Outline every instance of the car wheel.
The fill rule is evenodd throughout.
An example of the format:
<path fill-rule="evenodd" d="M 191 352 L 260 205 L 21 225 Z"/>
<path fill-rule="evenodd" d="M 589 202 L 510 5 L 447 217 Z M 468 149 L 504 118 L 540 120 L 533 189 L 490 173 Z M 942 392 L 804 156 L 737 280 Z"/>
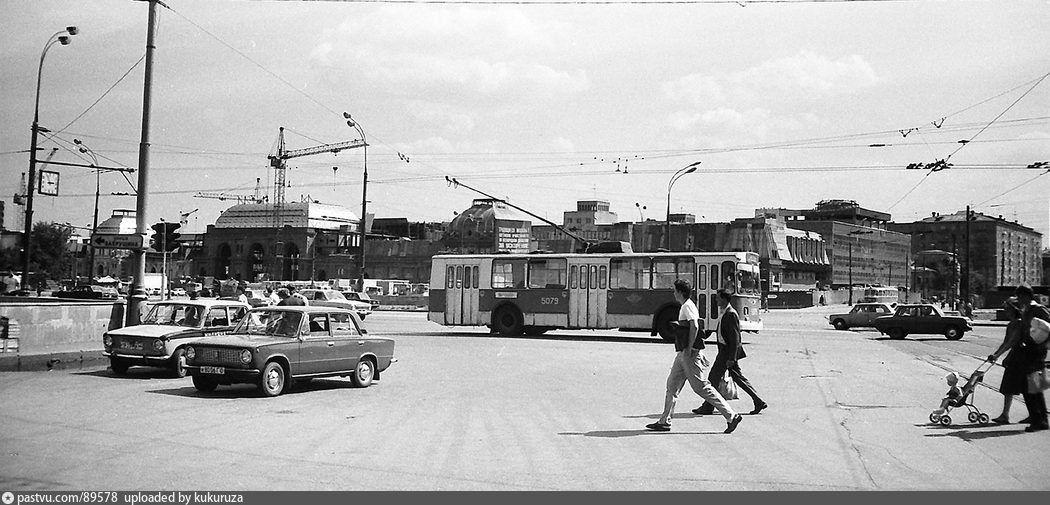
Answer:
<path fill-rule="evenodd" d="M 677 320 L 678 310 L 672 307 L 667 307 L 658 314 L 655 322 L 657 332 L 662 339 L 668 342 L 675 343 L 675 329 L 671 324 L 671 322 Z"/>
<path fill-rule="evenodd" d="M 272 397 L 280 395 L 284 390 L 286 378 L 282 365 L 275 361 L 270 361 L 264 368 L 260 377 L 258 387 L 265 396 Z"/>
<path fill-rule="evenodd" d="M 520 336 L 524 330 L 523 316 L 515 307 L 509 306 L 505 306 L 498 310 L 494 318 L 495 329 L 503 336 L 507 337 Z"/>
<path fill-rule="evenodd" d="M 887 335 L 891 338 L 897 340 L 904 339 L 907 334 L 900 328 L 891 328 L 887 330 Z"/>
<path fill-rule="evenodd" d="M 953 325 L 949 325 L 944 329 L 944 333 L 945 337 L 949 340 L 958 340 L 962 338 L 963 332 L 959 330 L 957 326 Z"/>
<path fill-rule="evenodd" d="M 188 372 L 184 366 L 185 352 L 184 348 L 178 348 L 173 352 L 171 359 L 172 363 L 171 367 L 174 378 L 184 378 Z"/>
<path fill-rule="evenodd" d="M 351 381 L 354 386 L 360 388 L 368 387 L 372 384 L 375 374 L 375 370 L 373 362 L 369 358 L 364 358 L 359 361 L 356 366 L 354 372 L 351 376 Z"/>
<path fill-rule="evenodd" d="M 833 323 L 834 328 L 837 330 L 846 330 L 849 328 L 848 326 L 843 319 L 835 319 Z"/>
<path fill-rule="evenodd" d="M 213 379 L 202 376 L 198 374 L 192 375 L 192 381 L 196 390 L 203 392 L 209 392 L 213 391 L 217 388 L 218 382 Z"/>
<path fill-rule="evenodd" d="M 130 365 L 116 358 L 112 358 L 110 367 L 116 375 L 125 375 Z"/>

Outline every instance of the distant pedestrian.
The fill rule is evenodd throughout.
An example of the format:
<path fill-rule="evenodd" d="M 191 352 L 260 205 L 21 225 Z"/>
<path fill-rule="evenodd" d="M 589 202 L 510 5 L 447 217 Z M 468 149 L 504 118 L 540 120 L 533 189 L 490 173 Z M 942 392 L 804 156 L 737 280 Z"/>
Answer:
<path fill-rule="evenodd" d="M 1021 310 L 1016 297 L 1012 297 L 1003 304 L 1004 313 L 1008 321 L 1002 345 L 987 358 L 989 362 L 994 363 L 1004 353 L 1008 352 L 1002 363 L 1004 370 L 999 391 L 1003 396 L 1003 409 L 1001 415 L 991 420 L 998 424 L 1009 424 L 1009 414 L 1014 395 L 1021 395 L 1027 393 L 1027 379 L 1023 367 L 1019 361 L 1022 353 L 1020 349 L 1022 341 L 1021 322 Z M 1020 423 L 1030 422 L 1030 418 L 1025 418 Z"/>
<path fill-rule="evenodd" d="M 278 295 L 283 297 L 282 301 L 277 305 L 282 306 L 306 306 L 305 300 L 302 296 L 294 292 L 294 287 L 289 285 L 278 290 Z"/>
<path fill-rule="evenodd" d="M 276 305 L 280 303 L 281 299 L 277 294 L 272 286 L 265 289 L 267 305 L 271 306 Z"/>
<path fill-rule="evenodd" d="M 690 298 L 693 289 L 689 282 L 680 278 L 674 282 L 674 297 L 681 307 L 678 319 L 688 333 L 682 349 L 677 352 L 666 382 L 666 393 L 663 413 L 657 422 L 646 425 L 647 429 L 655 431 L 670 431 L 674 409 L 678 396 L 687 381 L 691 388 L 722 414 L 728 423 L 724 433 L 732 433 L 741 421 L 742 416 L 734 411 L 717 391 L 705 378 L 705 370 L 711 365 L 703 351 L 704 346 L 702 337 L 698 335 L 699 329 L 699 312 L 694 302 Z"/>
<path fill-rule="evenodd" d="M 1031 321 L 1036 318 L 1050 322 L 1050 311 L 1045 307 L 1035 302 L 1033 289 L 1025 283 L 1015 288 L 1015 295 L 1018 300 L 1021 311 L 1020 325 L 1021 343 L 1019 350 L 1018 365 L 1023 371 L 1026 377 L 1030 374 L 1044 370 L 1047 353 L 1045 345 L 1035 343 L 1031 335 Z M 1047 415 L 1047 407 L 1043 391 L 1034 391 L 1030 388 L 1022 395 L 1029 413 L 1030 426 L 1025 429 L 1026 432 L 1035 432 L 1049 429 Z"/>
<path fill-rule="evenodd" d="M 717 390 L 727 372 L 740 389 L 744 391 L 751 397 L 754 407 L 750 414 L 757 414 L 769 406 L 758 395 L 756 391 L 747 378 L 743 375 L 739 366 L 739 360 L 747 356 L 744 351 L 740 327 L 739 316 L 730 303 L 733 295 L 728 291 L 719 289 L 716 294 L 716 299 L 721 312 L 715 330 L 718 351 L 708 376 L 708 380 Z M 708 415 L 714 413 L 714 407 L 706 402 L 692 412 L 701 415 Z"/>
<path fill-rule="evenodd" d="M 283 287 L 277 289 L 276 294 L 280 300 L 276 305 L 281 306 L 286 306 L 297 305 L 294 303 L 289 301 L 290 294 L 287 288 Z"/>

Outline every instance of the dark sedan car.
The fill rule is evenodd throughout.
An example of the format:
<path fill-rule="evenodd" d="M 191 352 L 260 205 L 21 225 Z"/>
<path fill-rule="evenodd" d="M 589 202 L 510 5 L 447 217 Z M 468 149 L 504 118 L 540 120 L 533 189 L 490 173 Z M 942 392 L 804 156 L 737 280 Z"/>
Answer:
<path fill-rule="evenodd" d="M 53 292 L 54 297 L 74 299 L 99 299 L 114 300 L 118 298 L 118 293 L 116 289 L 112 287 L 93 285 L 80 285 L 68 290 Z"/>
<path fill-rule="evenodd" d="M 939 307 L 931 304 L 908 304 L 898 306 L 893 315 L 879 317 L 874 320 L 873 325 L 877 330 L 893 339 L 902 339 L 911 334 L 942 334 L 949 340 L 957 340 L 962 338 L 965 332 L 972 330 L 971 321 L 967 318 L 954 315 L 947 315 L 941 311 Z"/>
<path fill-rule="evenodd" d="M 213 391 L 219 384 L 254 383 L 265 396 L 276 396 L 284 392 L 292 381 L 303 381 L 318 377 L 349 377 L 355 387 L 367 387 L 396 360 L 393 356 L 394 343 L 393 339 L 368 336 L 354 312 L 346 309 L 318 306 L 275 306 L 252 309 L 241 323 L 231 334 L 194 343 L 186 349 L 186 367 L 192 376 L 194 386 L 200 391 Z"/>

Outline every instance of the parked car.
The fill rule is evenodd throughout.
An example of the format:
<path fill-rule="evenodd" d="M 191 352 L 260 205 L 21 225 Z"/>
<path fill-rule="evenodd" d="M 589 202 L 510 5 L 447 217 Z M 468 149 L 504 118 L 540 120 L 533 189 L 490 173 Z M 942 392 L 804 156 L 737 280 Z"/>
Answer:
<path fill-rule="evenodd" d="M 307 300 L 310 305 L 343 308 L 351 310 L 355 312 L 361 320 L 365 320 L 366 316 L 372 313 L 372 306 L 366 302 L 348 299 L 339 291 L 328 289 L 314 289 L 301 289 L 299 291 Z"/>
<path fill-rule="evenodd" d="M 352 291 L 344 291 L 342 292 L 345 298 L 349 300 L 359 301 L 367 303 L 375 310 L 379 305 L 379 301 L 371 297 L 366 293 L 359 292 L 350 290 Z"/>
<path fill-rule="evenodd" d="M 186 373 L 183 363 L 184 348 L 189 342 L 199 338 L 228 333 L 242 320 L 249 309 L 247 305 L 236 301 L 214 300 L 191 300 L 187 301 L 163 301 L 154 303 L 140 324 L 108 331 L 103 335 L 104 350 L 103 355 L 109 357 L 112 370 L 116 375 L 124 375 L 130 366 L 147 366 L 169 368 L 176 377 L 185 377 Z"/>
<path fill-rule="evenodd" d="M 252 308 L 269 305 L 269 300 L 265 296 L 262 290 L 245 289 L 245 294 L 249 304 Z"/>
<path fill-rule="evenodd" d="M 96 285 L 80 285 L 68 290 L 56 291 L 51 294 L 55 297 L 73 299 L 116 299 L 120 296 L 115 288 Z"/>
<path fill-rule="evenodd" d="M 252 309 L 237 328 L 231 334 L 192 343 L 186 350 L 186 364 L 196 389 L 203 392 L 213 391 L 219 384 L 255 383 L 265 396 L 276 396 L 284 392 L 293 381 L 305 381 L 319 377 L 349 377 L 354 387 L 368 387 L 396 360 L 393 356 L 394 342 L 391 338 L 370 337 L 354 311 L 339 308 L 312 305 L 308 306 L 272 306 Z"/>
<path fill-rule="evenodd" d="M 892 315 L 894 310 L 889 304 L 883 303 L 857 303 L 849 313 L 841 314 L 833 314 L 828 317 L 829 322 L 836 330 L 846 330 L 853 327 L 873 327 L 873 321 L 878 317 Z"/>
<path fill-rule="evenodd" d="M 911 334 L 942 334 L 949 340 L 960 340 L 966 332 L 973 330 L 970 319 L 959 316 L 945 315 L 936 305 L 928 304 L 903 304 L 898 305 L 893 315 L 876 318 L 873 325 L 876 329 L 894 339 L 902 339 Z"/>
<path fill-rule="evenodd" d="M 185 289 L 181 287 L 174 287 L 169 290 L 169 295 L 175 297 L 183 297 L 188 295 Z"/>

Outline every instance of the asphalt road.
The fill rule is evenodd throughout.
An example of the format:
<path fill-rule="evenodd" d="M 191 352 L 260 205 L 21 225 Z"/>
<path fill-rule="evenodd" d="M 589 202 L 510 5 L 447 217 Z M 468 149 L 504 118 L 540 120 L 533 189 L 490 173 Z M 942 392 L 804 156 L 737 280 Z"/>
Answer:
<path fill-rule="evenodd" d="M 682 394 L 672 433 L 652 433 L 642 427 L 658 418 L 673 348 L 644 333 L 563 331 L 538 337 L 501 338 L 481 329 L 449 329 L 426 321 L 424 314 L 380 312 L 365 320 L 371 333 L 395 336 L 397 362 L 369 389 L 354 389 L 347 379 L 316 380 L 277 398 L 262 398 L 251 385 L 221 387 L 213 394 L 199 394 L 188 379 L 167 379 L 163 371 L 140 368 L 121 378 L 106 370 L 0 373 L 0 490 L 600 490 L 835 490 L 1050 489 L 1042 469 L 1050 467 L 1050 435 L 1025 433 L 1022 425 L 982 426 L 959 420 L 952 427 L 930 426 L 926 417 L 947 390 L 942 377 L 950 369 L 969 374 L 1002 339 L 1002 328 L 983 327 L 954 343 L 933 335 L 893 342 L 870 331 L 834 331 L 823 317 L 831 308 L 768 312 L 765 332 L 747 337 L 749 357 L 742 362 L 745 372 L 771 406 L 759 416 L 748 416 L 733 435 L 723 435 L 724 419 L 688 413 L 700 401 L 688 388 Z M 1002 399 L 992 387 L 980 387 L 973 400 L 991 416 L 998 415 Z M 750 399 L 732 402 L 744 414 L 751 409 Z M 988 386 L 999 386 L 998 368 L 987 375 Z M 1023 405 L 1017 400 L 1011 417 L 1023 418 Z"/>

